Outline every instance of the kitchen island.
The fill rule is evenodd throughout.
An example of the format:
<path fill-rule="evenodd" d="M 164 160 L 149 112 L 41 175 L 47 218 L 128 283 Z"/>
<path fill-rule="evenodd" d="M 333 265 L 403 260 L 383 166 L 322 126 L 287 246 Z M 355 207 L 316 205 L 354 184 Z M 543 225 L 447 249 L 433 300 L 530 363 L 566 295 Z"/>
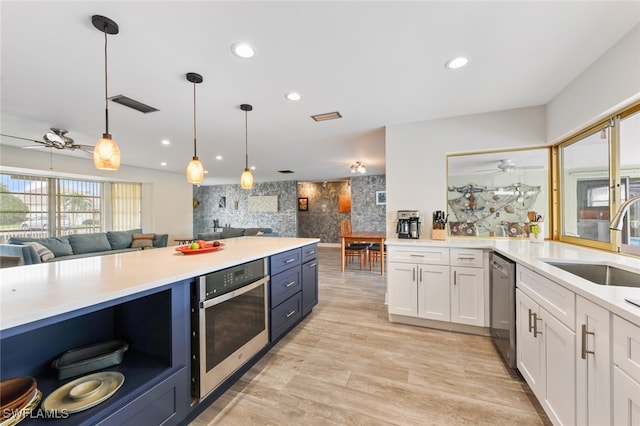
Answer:
<path fill-rule="evenodd" d="M 190 318 L 191 287 L 195 277 L 258 259 L 269 259 L 283 253 L 316 246 L 318 239 L 242 237 L 224 240 L 224 247 L 219 251 L 190 255 L 179 254 L 173 247 L 10 268 L 0 270 L 1 302 L 0 323 L 1 379 L 27 375 L 36 377 L 43 399 L 67 381 L 58 381 L 49 366 L 52 360 L 67 350 L 106 340 L 121 339 L 130 343 L 123 363 L 111 368 L 124 374 L 125 382 L 114 396 L 93 408 L 66 416 L 25 419 L 22 424 L 36 424 L 45 421 L 50 424 L 179 424 L 210 401 L 193 401 L 190 390 L 191 328 Z"/>

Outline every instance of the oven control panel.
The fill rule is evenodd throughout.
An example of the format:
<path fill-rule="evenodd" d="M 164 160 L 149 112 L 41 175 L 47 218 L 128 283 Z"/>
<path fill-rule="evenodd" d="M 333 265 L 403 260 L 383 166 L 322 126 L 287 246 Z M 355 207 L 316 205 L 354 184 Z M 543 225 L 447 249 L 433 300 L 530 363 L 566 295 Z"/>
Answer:
<path fill-rule="evenodd" d="M 200 277 L 200 296 L 202 301 L 210 299 L 227 293 L 256 281 L 266 276 L 266 259 L 259 259 L 254 261 L 235 266 L 225 269 Z"/>

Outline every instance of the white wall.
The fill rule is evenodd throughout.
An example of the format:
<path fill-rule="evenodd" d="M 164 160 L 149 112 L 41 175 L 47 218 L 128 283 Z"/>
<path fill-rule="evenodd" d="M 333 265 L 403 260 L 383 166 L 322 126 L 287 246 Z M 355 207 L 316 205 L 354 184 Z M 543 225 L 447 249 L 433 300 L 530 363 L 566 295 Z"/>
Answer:
<path fill-rule="evenodd" d="M 145 232 L 169 233 L 169 245 L 173 244 L 173 239 L 186 236 L 192 236 L 193 216 L 192 200 L 193 196 L 192 185 L 187 183 L 185 176 L 181 174 L 169 173 L 123 165 L 117 172 L 102 171 L 94 169 L 92 158 L 74 157 L 63 155 L 50 155 L 48 150 L 25 150 L 0 144 L 0 171 L 18 171 L 50 176 L 58 176 L 76 178 L 85 178 L 93 180 L 137 182 L 142 183 L 142 227 Z"/>
<path fill-rule="evenodd" d="M 545 146 L 545 107 L 531 107 L 519 109 L 390 126 L 386 127 L 387 225 L 387 235 L 395 236 L 395 222 L 397 210 L 409 209 L 420 210 L 422 218 L 421 238 L 429 240 L 431 229 L 431 213 L 436 210 L 447 210 L 447 188 L 446 155 L 452 153 L 538 146 Z"/>
<path fill-rule="evenodd" d="M 614 111 L 635 101 L 640 99 L 640 24 L 630 31 L 615 45 L 566 87 L 547 104 L 547 138 L 549 142 L 557 142 L 588 126 Z"/>

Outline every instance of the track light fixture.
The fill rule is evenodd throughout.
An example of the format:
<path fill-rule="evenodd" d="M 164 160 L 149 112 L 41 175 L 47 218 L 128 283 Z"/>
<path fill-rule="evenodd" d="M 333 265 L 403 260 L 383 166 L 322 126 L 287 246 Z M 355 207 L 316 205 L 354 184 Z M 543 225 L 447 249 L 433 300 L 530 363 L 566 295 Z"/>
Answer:
<path fill-rule="evenodd" d="M 357 172 L 362 174 L 366 173 L 366 167 L 364 163 L 358 161 L 351 166 L 351 173 L 354 174 Z"/>
<path fill-rule="evenodd" d="M 93 26 L 104 33 L 104 41 L 105 39 L 104 50 L 105 98 L 105 132 L 95 145 L 93 152 L 94 164 L 97 169 L 104 170 L 119 170 L 121 159 L 119 148 L 115 140 L 113 140 L 109 130 L 108 97 L 107 46 L 107 34 L 118 35 L 119 29 L 117 24 L 109 18 L 98 15 L 92 15 L 92 22 Z"/>
<path fill-rule="evenodd" d="M 247 104 L 243 104 L 239 106 L 245 113 L 245 168 L 241 176 L 241 188 L 246 189 L 253 189 L 253 177 L 249 169 L 248 164 L 248 134 L 247 115 L 249 111 L 252 111 L 252 105 Z"/>
<path fill-rule="evenodd" d="M 191 72 L 186 74 L 186 79 L 193 84 L 193 132 L 194 136 L 193 140 L 194 144 L 194 154 L 192 159 L 189 163 L 187 169 L 187 181 L 192 184 L 201 184 L 204 178 L 204 168 L 197 156 L 196 124 L 196 84 L 203 83 L 203 77 L 199 74 Z"/>

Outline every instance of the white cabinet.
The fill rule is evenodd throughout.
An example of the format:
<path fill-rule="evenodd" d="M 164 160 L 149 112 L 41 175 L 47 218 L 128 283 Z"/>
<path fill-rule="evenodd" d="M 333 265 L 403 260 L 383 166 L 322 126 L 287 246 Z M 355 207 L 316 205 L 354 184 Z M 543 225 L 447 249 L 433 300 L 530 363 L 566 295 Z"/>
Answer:
<path fill-rule="evenodd" d="M 449 280 L 450 272 L 448 266 L 434 265 L 418 265 L 418 290 L 417 294 L 418 308 L 417 316 L 421 318 L 443 321 L 449 321 L 451 317 L 450 308 L 450 289 Z"/>
<path fill-rule="evenodd" d="M 409 249 L 390 247 L 388 251 L 388 274 L 387 278 L 388 302 L 388 310 L 390 314 L 418 317 L 449 321 L 449 270 L 448 263 L 449 249 L 437 248 L 413 248 Z"/>
<path fill-rule="evenodd" d="M 389 257 L 387 285 L 389 314 L 482 327 L 488 325 L 486 320 L 488 285 L 485 253 L 479 249 L 454 249 L 431 247 L 414 247 L 390 246 L 388 252 Z"/>
<path fill-rule="evenodd" d="M 615 315 L 613 315 L 613 425 L 640 425 L 640 327 L 639 327 Z"/>
<path fill-rule="evenodd" d="M 451 267 L 451 280 L 452 284 L 450 289 L 451 297 L 451 321 L 458 323 L 479 326 L 484 326 L 485 320 L 485 284 L 484 269 L 465 267 Z"/>
<path fill-rule="evenodd" d="M 558 318 L 550 312 L 575 312 L 575 294 L 562 291 L 549 291 L 550 282 L 543 277 L 518 265 L 517 270 L 517 280 L 516 303 L 518 368 L 554 424 L 576 425 L 575 331 L 571 328 L 575 325 L 575 316 L 569 319 L 562 315 Z"/>
<path fill-rule="evenodd" d="M 417 308 L 416 297 L 417 289 L 416 272 L 417 264 L 394 262 L 389 261 L 387 268 L 388 292 L 388 313 L 409 316 L 417 316 Z"/>
<path fill-rule="evenodd" d="M 576 344 L 576 416 L 578 425 L 595 426 L 611 424 L 611 392 L 610 379 L 611 363 L 610 350 L 611 344 L 610 331 L 610 315 L 609 311 L 577 295 L 576 300 L 576 325 L 578 336 Z"/>

